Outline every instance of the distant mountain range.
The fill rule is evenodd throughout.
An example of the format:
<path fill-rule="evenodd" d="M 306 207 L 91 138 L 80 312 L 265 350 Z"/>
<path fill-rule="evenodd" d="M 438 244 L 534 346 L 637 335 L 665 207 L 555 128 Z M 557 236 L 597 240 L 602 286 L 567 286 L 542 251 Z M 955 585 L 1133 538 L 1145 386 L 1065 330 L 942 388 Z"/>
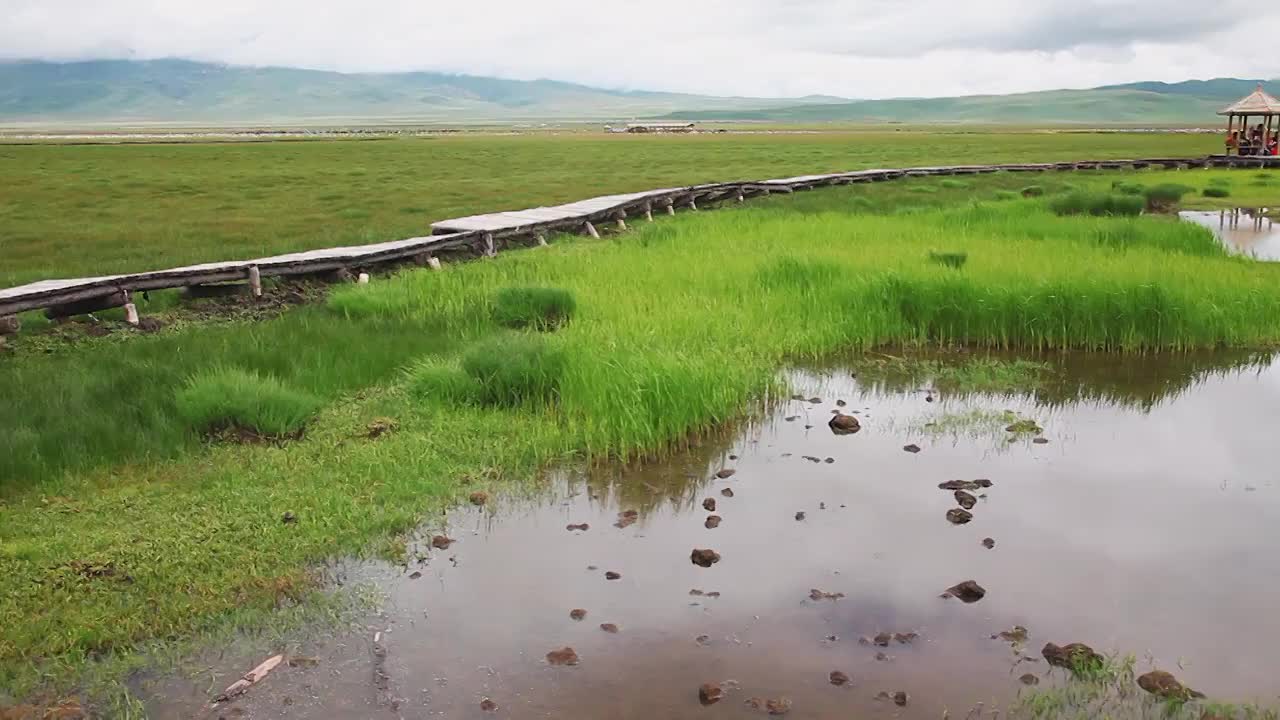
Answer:
<path fill-rule="evenodd" d="M 175 60 L 106 60 L 63 63 L 35 61 L 0 62 L 0 122 L 40 124 L 157 123 L 257 124 L 354 121 L 461 122 L 536 120 L 622 120 L 637 118 L 797 122 L 1118 123 L 1216 123 L 1215 111 L 1255 89 L 1258 80 L 1220 79 L 1174 83 L 1145 82 L 1088 89 L 947 98 L 912 98 L 858 101 L 824 96 L 784 99 L 704 96 L 674 93 L 609 90 L 549 80 L 524 81 L 426 72 L 352 74 L 278 67 L 254 68 Z"/>

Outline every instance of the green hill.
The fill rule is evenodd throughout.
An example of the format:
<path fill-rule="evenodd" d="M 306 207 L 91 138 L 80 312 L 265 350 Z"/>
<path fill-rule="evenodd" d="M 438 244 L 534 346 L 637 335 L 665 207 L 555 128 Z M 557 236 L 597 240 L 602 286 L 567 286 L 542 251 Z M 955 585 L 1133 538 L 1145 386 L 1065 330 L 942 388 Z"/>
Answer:
<path fill-rule="evenodd" d="M 795 106 L 843 99 L 822 97 L 776 100 L 608 90 L 548 80 L 524 81 L 425 72 L 352 74 L 276 67 L 252 68 L 177 60 L 111 61 L 59 63 L 29 61 L 0 63 L 0 121 L 128 122 L 132 121 L 225 122 L 263 122 L 311 119 L 500 120 L 527 119 L 619 119 L 670 112 L 682 108 L 733 112 L 779 106 Z"/>
<path fill-rule="evenodd" d="M 678 112 L 671 115 L 698 120 L 754 120 L 784 122 L 856 121 L 865 122 L 1050 123 L 1217 124 L 1217 110 L 1253 91 L 1260 80 L 1222 79 L 1176 83 L 1147 82 L 1108 86 L 1084 90 L 1058 90 L 1006 95 L 987 95 L 944 98 L 906 98 L 759 109 L 750 113 L 728 111 Z"/>

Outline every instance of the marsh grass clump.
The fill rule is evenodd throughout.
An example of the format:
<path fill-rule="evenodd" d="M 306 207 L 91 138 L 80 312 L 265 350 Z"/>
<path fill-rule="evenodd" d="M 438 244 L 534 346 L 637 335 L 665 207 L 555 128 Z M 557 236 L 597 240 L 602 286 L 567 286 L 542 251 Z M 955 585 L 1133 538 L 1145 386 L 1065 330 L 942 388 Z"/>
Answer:
<path fill-rule="evenodd" d="M 462 369 L 476 384 L 479 399 L 487 404 L 512 406 L 528 403 L 551 403 L 557 399 L 565 366 L 565 353 L 543 337 L 533 335 L 511 334 L 494 337 L 480 342 L 466 352 L 462 360 Z M 454 390 L 464 387 L 454 381 Z"/>
<path fill-rule="evenodd" d="M 1145 193 L 1146 210 L 1150 212 L 1172 212 L 1184 196 L 1195 189 L 1185 185 L 1170 183 L 1163 183 L 1147 189 Z"/>
<path fill-rule="evenodd" d="M 939 182 L 939 186 L 944 189 L 956 190 L 959 189 L 968 189 L 971 185 L 964 181 L 951 178 L 944 179 Z"/>
<path fill-rule="evenodd" d="M 500 289 L 494 297 L 493 314 L 495 322 L 502 326 L 515 329 L 532 329 L 540 331 L 555 331 L 572 319 L 577 307 L 574 296 L 570 291 L 559 288 L 537 287 L 517 287 Z"/>
<path fill-rule="evenodd" d="M 1230 196 L 1231 194 L 1230 188 L 1222 185 L 1211 185 L 1203 189 L 1202 193 L 1204 197 L 1215 198 L 1225 198 Z"/>
<path fill-rule="evenodd" d="M 1115 181 L 1112 185 L 1112 189 L 1119 194 L 1126 195 L 1141 196 L 1145 194 L 1146 190 L 1146 186 L 1140 183 L 1129 181 L 1122 181 Z"/>
<path fill-rule="evenodd" d="M 994 194 L 994 198 L 999 201 L 1006 201 L 1015 200 L 1020 197 L 1018 193 L 1008 190 L 997 190 Z"/>
<path fill-rule="evenodd" d="M 1037 185 L 1032 185 L 1023 188 L 1020 192 L 1024 198 L 1037 197 L 1045 196 L 1045 190 L 1043 186 Z"/>
<path fill-rule="evenodd" d="M 968 253 L 963 251 L 957 252 L 946 252 L 930 251 L 928 257 L 930 262 L 954 269 L 959 269 L 963 267 L 967 261 Z"/>
<path fill-rule="evenodd" d="M 281 438 L 298 435 L 321 406 L 321 399 L 289 387 L 278 379 L 235 368 L 217 368 L 196 374 L 176 393 L 175 402 L 180 416 L 201 432 L 216 432 L 224 430 L 242 430 L 267 438 Z"/>
<path fill-rule="evenodd" d="M 465 405 L 479 402 L 482 397 L 482 388 L 477 380 L 457 367 L 434 361 L 425 361 L 412 367 L 407 371 L 409 389 L 414 394 L 425 399 L 451 404 Z"/>
<path fill-rule="evenodd" d="M 917 185 L 907 188 L 908 193 L 909 192 L 920 194 L 934 194 L 938 192 L 939 188 L 934 186 L 926 185 Z"/>
<path fill-rule="evenodd" d="M 768 264 L 756 273 L 756 281 L 763 288 L 770 290 L 796 290 L 809 292 L 838 283 L 845 270 L 837 263 L 821 259 L 803 259 L 792 256 L 786 256 Z"/>
<path fill-rule="evenodd" d="M 1050 209 L 1059 216 L 1075 215 L 1108 216 L 1135 216 L 1141 214 L 1144 204 L 1141 197 L 1084 191 L 1075 191 L 1053 198 L 1049 204 Z"/>

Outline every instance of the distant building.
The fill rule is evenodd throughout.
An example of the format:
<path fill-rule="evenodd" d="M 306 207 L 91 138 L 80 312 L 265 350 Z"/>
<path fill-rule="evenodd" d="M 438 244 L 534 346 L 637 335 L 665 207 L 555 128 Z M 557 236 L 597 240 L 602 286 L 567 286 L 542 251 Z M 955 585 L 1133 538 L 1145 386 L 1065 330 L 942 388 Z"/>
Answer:
<path fill-rule="evenodd" d="M 692 122 L 637 122 L 627 123 L 621 131 L 629 133 L 686 133 L 695 131 L 697 125 Z M 620 130 L 612 128 L 607 129 L 616 132 Z"/>

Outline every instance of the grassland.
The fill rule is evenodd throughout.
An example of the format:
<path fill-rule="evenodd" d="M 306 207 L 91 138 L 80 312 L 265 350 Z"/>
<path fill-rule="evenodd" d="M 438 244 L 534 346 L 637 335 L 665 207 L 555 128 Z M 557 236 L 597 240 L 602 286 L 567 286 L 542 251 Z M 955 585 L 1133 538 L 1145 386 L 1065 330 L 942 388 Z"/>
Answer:
<path fill-rule="evenodd" d="M 642 137 L 589 134 L 435 137 L 399 140 L 108 146 L 0 146 L 0 255 L 0 288 L 46 278 L 108 274 L 410 237 L 426 233 L 431 221 L 476 213 L 568 202 L 597 195 L 711 181 L 775 177 L 873 167 L 894 167 L 955 162 L 1045 161 L 1099 158 L 1203 155 L 1220 148 L 1213 136 L 902 131 L 831 132 L 827 133 Z"/>
<path fill-rule="evenodd" d="M 73 689 L 92 668 L 113 679 L 140 662 L 137 649 L 230 627 L 258 625 L 315 587 L 314 565 L 334 556 L 368 551 L 416 527 L 429 511 L 471 490 L 536 479 L 538 468 L 568 460 L 660 452 L 749 412 L 777 391 L 780 366 L 842 350 L 882 346 L 1128 350 L 1272 347 L 1280 340 L 1280 267 L 1227 256 L 1206 231 L 1163 217 L 1056 216 L 1050 200 L 1070 191 L 1110 192 L 1117 181 L 1152 184 L 1170 177 L 1154 173 L 1045 175 L 1043 198 L 1022 198 L 1026 176 L 999 175 L 958 182 L 920 180 L 820 191 L 660 222 L 600 241 L 558 236 L 551 247 L 336 290 L 323 306 L 299 308 L 262 323 L 187 327 L 121 342 L 88 342 L 51 355 L 18 352 L 0 367 L 6 402 L 0 423 L 0 622 L 0 684 L 19 694 Z M 202 441 L 211 416 L 188 407 L 196 399 L 230 395 L 236 421 L 309 417 L 304 439 L 285 443 L 231 444 Z M 1198 189 L 1229 186 L 1235 198 L 1274 199 L 1280 190 L 1249 172 L 1197 171 L 1176 178 Z M 965 255 L 960 266 L 932 261 L 931 254 Z M 663 184 L 632 173 L 629 187 Z M 361 143 L 352 148 L 411 147 L 407 144 Z M 519 320 L 554 311 L 556 322 Z"/>

